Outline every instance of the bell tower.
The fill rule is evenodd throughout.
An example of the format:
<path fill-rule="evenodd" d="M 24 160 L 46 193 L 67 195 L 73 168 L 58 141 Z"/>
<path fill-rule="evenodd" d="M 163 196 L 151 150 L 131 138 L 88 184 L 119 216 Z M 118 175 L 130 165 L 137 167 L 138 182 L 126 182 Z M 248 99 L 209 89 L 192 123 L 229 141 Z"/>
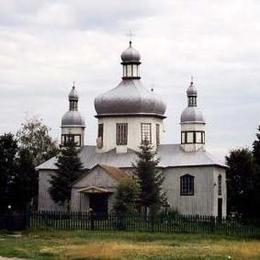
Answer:
<path fill-rule="evenodd" d="M 181 126 L 181 147 L 187 152 L 194 152 L 200 150 L 205 150 L 205 121 L 203 116 L 201 112 L 197 106 L 197 91 L 194 85 L 192 80 L 186 92 L 187 96 L 188 105 L 181 114 L 181 118 L 180 122 Z"/>
<path fill-rule="evenodd" d="M 79 147 L 85 146 L 84 145 L 84 138 L 85 126 L 85 122 L 80 113 L 78 110 L 78 103 L 79 97 L 74 85 L 73 86 L 68 96 L 69 102 L 69 109 L 64 115 L 62 118 L 61 125 L 61 145 L 66 145 L 66 144 L 69 140 L 73 140 L 77 145 Z"/>

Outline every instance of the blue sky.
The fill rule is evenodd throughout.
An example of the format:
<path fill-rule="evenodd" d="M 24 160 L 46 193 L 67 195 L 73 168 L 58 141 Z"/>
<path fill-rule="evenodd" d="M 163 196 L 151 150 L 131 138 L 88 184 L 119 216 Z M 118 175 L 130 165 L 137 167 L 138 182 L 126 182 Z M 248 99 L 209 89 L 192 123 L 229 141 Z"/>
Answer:
<path fill-rule="evenodd" d="M 37 115 L 52 129 L 51 133 L 54 138 L 59 138 L 61 118 L 68 108 L 67 96 L 74 80 L 80 96 L 80 110 L 86 121 L 86 141 L 89 145 L 95 143 L 97 129 L 93 102 L 97 95 L 116 86 L 121 79 L 120 53 L 129 46 L 127 34 L 130 29 L 134 32 L 133 46 L 140 51 L 142 57 L 141 74 L 143 82 L 147 88 L 153 87 L 167 103 L 165 126 L 166 130 L 164 143 L 179 143 L 180 135 L 179 117 L 186 104 L 186 91 L 192 74 L 199 94 L 198 103 L 207 121 L 207 146 L 209 151 L 224 156 L 230 149 L 245 146 L 250 147 L 255 137 L 256 128 L 260 123 L 260 71 L 260 2 L 256 0 L 243 1 L 239 0 L 220 1 L 198 0 L 163 0 L 159 1 L 149 0 L 116 1 L 44 0 L 7 0 L 0 0 L 0 110 L 0 133 L 15 132 L 26 118 Z"/>

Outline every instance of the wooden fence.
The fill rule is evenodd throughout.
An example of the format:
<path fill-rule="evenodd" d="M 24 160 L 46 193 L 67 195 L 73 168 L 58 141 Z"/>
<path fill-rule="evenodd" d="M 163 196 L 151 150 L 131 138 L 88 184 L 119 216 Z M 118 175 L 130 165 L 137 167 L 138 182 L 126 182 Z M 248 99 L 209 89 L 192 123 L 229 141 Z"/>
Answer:
<path fill-rule="evenodd" d="M 113 215 L 98 216 L 81 212 L 57 212 L 46 211 L 42 212 L 38 212 L 30 213 L 28 228 L 39 229 L 49 229 L 72 230 L 115 230 L 138 231 L 158 232 L 195 233 L 204 233 L 208 234 L 215 233 L 231 235 L 252 236 L 260 236 L 260 225 L 255 224 L 251 221 L 247 223 L 233 219 L 226 219 L 228 218 L 219 219 L 215 217 L 205 216 L 162 215 L 155 217 L 146 217 L 138 215 L 121 216 Z M 260 223 L 256 220 L 255 223 Z"/>

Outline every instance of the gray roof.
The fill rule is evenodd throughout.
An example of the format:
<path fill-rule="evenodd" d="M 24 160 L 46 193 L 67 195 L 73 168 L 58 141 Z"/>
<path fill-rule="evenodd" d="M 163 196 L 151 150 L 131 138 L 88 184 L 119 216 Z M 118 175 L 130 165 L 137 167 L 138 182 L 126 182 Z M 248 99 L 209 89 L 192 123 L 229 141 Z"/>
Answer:
<path fill-rule="evenodd" d="M 73 86 L 71 91 L 70 92 L 68 96 L 69 98 L 69 100 L 73 100 L 78 101 L 79 97 L 79 96 L 76 90 L 75 91 L 75 86 Z"/>
<path fill-rule="evenodd" d="M 123 63 L 135 63 L 137 62 L 138 64 L 141 58 L 140 54 L 136 49 L 132 47 L 132 43 L 130 40 L 129 45 L 129 47 L 124 51 L 122 52 L 121 57 Z"/>
<path fill-rule="evenodd" d="M 79 111 L 71 110 L 72 111 L 67 111 L 63 116 L 61 122 L 61 126 L 63 127 L 68 126 L 85 127 L 85 122 Z"/>
<path fill-rule="evenodd" d="M 162 168 L 171 167 L 198 166 L 207 166 L 214 165 L 222 167 L 226 167 L 226 165 L 221 161 L 215 158 L 209 153 L 204 151 L 190 152 L 184 152 L 179 144 L 167 144 L 163 145 L 160 145 L 158 149 L 158 156 L 160 159 L 159 167 L 164 167 Z M 133 150 L 129 149 L 127 153 L 116 153 L 115 149 L 109 151 L 105 153 L 96 153 L 96 147 L 87 145 L 83 147 L 79 155 L 85 169 L 90 169 L 97 164 L 103 164 L 121 168 L 127 168 L 132 167 L 132 163 L 136 161 L 137 157 Z M 55 165 L 56 160 L 55 156 L 49 160 L 38 166 L 36 169 L 39 170 L 46 169 L 44 170 L 58 169 Z"/>
<path fill-rule="evenodd" d="M 166 105 L 159 96 L 152 91 L 145 88 L 142 83 L 140 79 L 129 79 L 127 80 L 123 80 L 118 86 L 107 92 L 98 96 L 95 100 L 95 108 L 97 113 L 97 117 L 108 116 L 120 116 L 122 115 L 139 116 L 139 115 L 164 117 L 164 114 L 166 109 Z"/>
<path fill-rule="evenodd" d="M 205 124 L 205 121 L 202 112 L 196 107 L 189 106 L 185 108 L 181 115 L 180 123 L 200 123 Z"/>

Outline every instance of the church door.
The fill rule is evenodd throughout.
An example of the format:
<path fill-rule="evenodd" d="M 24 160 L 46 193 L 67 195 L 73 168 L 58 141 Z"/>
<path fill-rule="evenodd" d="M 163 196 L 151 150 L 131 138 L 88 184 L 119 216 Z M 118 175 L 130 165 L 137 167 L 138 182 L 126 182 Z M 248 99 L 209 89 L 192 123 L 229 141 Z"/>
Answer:
<path fill-rule="evenodd" d="M 89 206 L 93 211 L 93 212 L 97 217 L 100 216 L 100 217 L 105 216 L 108 214 L 108 194 L 106 193 L 99 193 L 95 194 L 89 194 Z"/>
<path fill-rule="evenodd" d="M 218 198 L 218 217 L 221 222 L 222 219 L 222 209 L 223 199 L 222 198 Z"/>

